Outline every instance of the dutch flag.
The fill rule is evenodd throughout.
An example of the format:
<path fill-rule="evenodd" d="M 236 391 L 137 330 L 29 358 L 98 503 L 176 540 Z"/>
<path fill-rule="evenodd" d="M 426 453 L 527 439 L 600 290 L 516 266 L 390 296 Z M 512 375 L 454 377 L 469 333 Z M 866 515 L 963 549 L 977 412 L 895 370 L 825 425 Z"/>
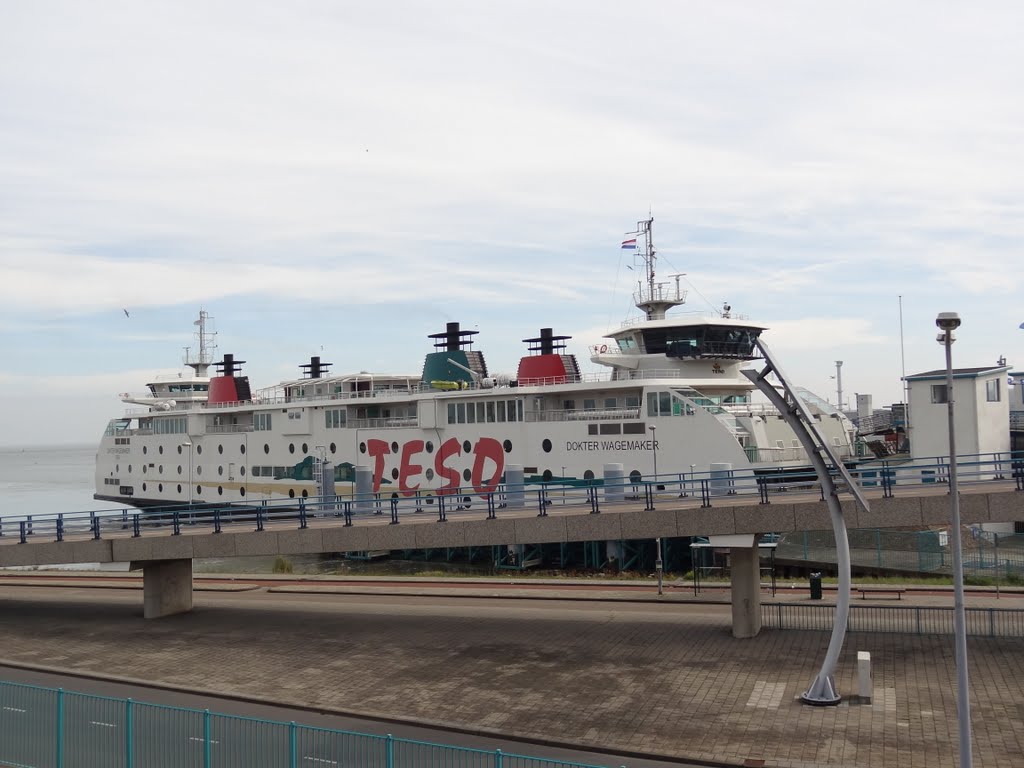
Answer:
<path fill-rule="evenodd" d="M 622 242 L 621 247 L 623 249 L 636 249 L 637 245 L 636 237 L 632 239 L 626 240 Z"/>

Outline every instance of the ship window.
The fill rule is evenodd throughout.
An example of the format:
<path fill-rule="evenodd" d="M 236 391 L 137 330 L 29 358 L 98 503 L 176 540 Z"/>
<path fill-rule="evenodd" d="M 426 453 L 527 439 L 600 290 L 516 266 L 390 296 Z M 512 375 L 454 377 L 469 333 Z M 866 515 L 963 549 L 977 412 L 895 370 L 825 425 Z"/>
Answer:
<path fill-rule="evenodd" d="M 495 405 L 493 401 L 488 401 L 486 404 L 486 414 L 488 423 L 493 423 L 496 421 L 495 412 Z"/>
<path fill-rule="evenodd" d="M 986 400 L 989 402 L 1000 402 L 1000 383 L 999 379 L 993 379 L 986 382 Z"/>
<path fill-rule="evenodd" d="M 474 403 L 467 403 L 466 406 L 467 419 L 466 420 L 467 423 L 471 424 L 476 422 L 476 409 Z"/>
<path fill-rule="evenodd" d="M 598 424 L 588 424 L 588 435 L 595 435 L 599 434 Z"/>
<path fill-rule="evenodd" d="M 266 431 L 271 429 L 272 415 L 269 411 L 262 413 L 254 413 L 254 431 Z"/>
<path fill-rule="evenodd" d="M 638 408 L 640 405 L 640 397 L 637 395 L 627 395 L 625 398 L 625 406 L 628 408 Z"/>
<path fill-rule="evenodd" d="M 517 415 L 516 401 L 511 400 L 507 402 L 508 406 L 507 420 L 510 422 L 521 421 L 522 417 L 521 406 L 520 408 L 518 420 Z"/>
<path fill-rule="evenodd" d="M 506 401 L 497 401 L 497 422 L 502 423 L 506 421 Z"/>
<path fill-rule="evenodd" d="M 454 403 L 450 403 L 447 405 L 448 417 L 448 423 L 451 424 L 456 423 L 456 406 Z"/>
<path fill-rule="evenodd" d="M 799 448 L 800 444 L 798 439 L 795 438 L 791 440 L 791 447 L 794 448 Z"/>
<path fill-rule="evenodd" d="M 604 403 L 604 409 L 615 409 L 617 406 L 617 399 L 613 397 L 605 398 Z"/>
<path fill-rule="evenodd" d="M 521 422 L 524 420 L 523 415 L 523 400 L 519 400 L 517 403 L 517 420 Z"/>
<path fill-rule="evenodd" d="M 457 407 L 457 423 L 462 424 L 466 423 L 465 407 L 465 403 L 458 403 L 456 407 Z"/>
<path fill-rule="evenodd" d="M 485 406 L 483 402 L 479 402 L 476 404 L 477 418 L 477 423 L 486 423 Z"/>
<path fill-rule="evenodd" d="M 574 399 L 563 400 L 563 409 L 567 411 L 572 411 L 576 410 L 576 404 Z"/>
<path fill-rule="evenodd" d="M 650 417 L 654 417 L 658 415 L 658 404 L 657 393 L 647 393 L 647 415 Z"/>
<path fill-rule="evenodd" d="M 584 399 L 583 403 L 583 407 L 585 411 L 592 411 L 596 410 L 596 399 L 591 398 L 589 399 Z"/>
<path fill-rule="evenodd" d="M 599 425 L 600 427 L 600 435 L 616 435 L 621 434 L 621 429 L 622 425 L 619 423 L 603 423 Z"/>
<path fill-rule="evenodd" d="M 623 423 L 623 434 L 647 434 L 646 426 L 644 422 Z"/>

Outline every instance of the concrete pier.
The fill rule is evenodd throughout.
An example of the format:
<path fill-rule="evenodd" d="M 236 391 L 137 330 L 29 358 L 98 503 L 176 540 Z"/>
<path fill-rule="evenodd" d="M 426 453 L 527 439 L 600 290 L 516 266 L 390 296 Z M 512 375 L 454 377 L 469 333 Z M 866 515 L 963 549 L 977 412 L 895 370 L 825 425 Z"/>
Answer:
<path fill-rule="evenodd" d="M 191 611 L 193 606 L 193 559 L 177 559 L 150 561 L 139 564 L 132 563 L 131 568 L 135 571 L 140 564 L 143 574 L 144 619 L 153 619 Z"/>

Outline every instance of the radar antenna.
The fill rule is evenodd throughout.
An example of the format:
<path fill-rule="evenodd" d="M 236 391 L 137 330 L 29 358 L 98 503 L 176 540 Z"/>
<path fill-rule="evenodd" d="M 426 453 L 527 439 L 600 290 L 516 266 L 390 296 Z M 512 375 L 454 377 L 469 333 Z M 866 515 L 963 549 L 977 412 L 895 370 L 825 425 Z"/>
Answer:
<path fill-rule="evenodd" d="M 687 292 L 680 290 L 678 276 L 676 276 L 674 293 L 666 282 L 656 282 L 656 267 L 657 253 L 653 243 L 653 234 L 652 229 L 654 218 L 650 217 L 637 223 L 637 230 L 626 234 L 643 237 L 643 248 L 637 256 L 642 260 L 645 271 L 645 281 L 641 281 L 634 297 L 635 306 L 645 312 L 648 320 L 664 319 L 668 309 L 685 303 Z"/>
<path fill-rule="evenodd" d="M 193 323 L 197 328 L 195 334 L 198 345 L 198 356 L 194 358 L 191 355 L 191 347 L 184 347 L 184 364 L 194 369 L 196 377 L 207 377 L 209 366 L 213 364 L 213 352 L 216 348 L 216 332 L 208 329 L 208 323 L 213 320 L 207 311 L 201 309 L 197 320 Z"/>

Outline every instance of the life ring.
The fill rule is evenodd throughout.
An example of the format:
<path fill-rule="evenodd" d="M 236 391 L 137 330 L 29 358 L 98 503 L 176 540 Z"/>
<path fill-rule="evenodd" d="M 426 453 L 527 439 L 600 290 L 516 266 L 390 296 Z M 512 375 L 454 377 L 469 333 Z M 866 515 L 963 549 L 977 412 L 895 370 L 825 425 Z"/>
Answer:
<path fill-rule="evenodd" d="M 600 346 L 600 353 L 606 353 L 608 348 L 606 344 Z"/>

